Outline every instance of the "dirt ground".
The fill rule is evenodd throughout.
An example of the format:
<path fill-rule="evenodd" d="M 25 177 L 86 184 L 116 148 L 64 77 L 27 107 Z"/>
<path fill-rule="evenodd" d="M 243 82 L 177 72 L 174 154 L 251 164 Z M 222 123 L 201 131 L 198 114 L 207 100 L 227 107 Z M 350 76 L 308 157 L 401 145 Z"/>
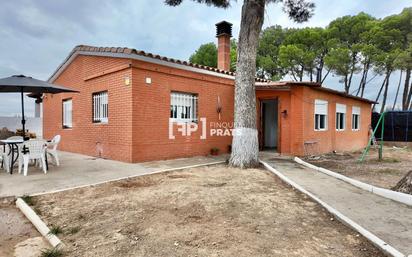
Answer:
<path fill-rule="evenodd" d="M 372 148 L 362 164 L 358 161 L 362 154 L 362 151 L 331 154 L 307 158 L 305 160 L 313 164 L 333 171 L 358 180 L 370 184 L 384 188 L 390 189 L 397 184 L 397 182 L 411 170 L 412 170 L 412 150 L 408 148 L 401 148 L 384 146 L 383 153 L 383 160 L 379 162 L 378 155 L 378 150 Z"/>
<path fill-rule="evenodd" d="M 0 257 L 20 256 L 19 257 L 39 256 L 41 250 L 48 246 L 41 236 L 33 226 L 15 206 L 14 204 L 14 200 L 6 199 L 0 199 Z"/>
<path fill-rule="evenodd" d="M 383 255 L 365 239 L 333 218 L 321 207 L 286 185 L 273 175 L 261 169 L 241 170 L 220 165 L 152 175 L 103 185 L 36 197 L 35 205 L 48 225 L 61 227 L 63 231 L 59 236 L 67 246 L 67 256 L 234 256 L 238 257 L 261 256 L 371 256 L 378 257 Z"/>

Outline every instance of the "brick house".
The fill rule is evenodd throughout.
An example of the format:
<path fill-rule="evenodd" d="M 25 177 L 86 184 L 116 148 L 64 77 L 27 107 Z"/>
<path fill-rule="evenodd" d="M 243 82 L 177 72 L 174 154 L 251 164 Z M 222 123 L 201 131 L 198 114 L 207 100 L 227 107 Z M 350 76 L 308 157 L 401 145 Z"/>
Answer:
<path fill-rule="evenodd" d="M 137 162 L 160 159 L 166 159 L 210 154 L 211 148 L 218 148 L 221 153 L 229 151 L 232 137 L 234 101 L 234 73 L 230 72 L 230 48 L 231 24 L 226 22 L 217 23 L 218 53 L 218 68 L 213 68 L 164 57 L 128 48 L 76 46 L 52 75 L 48 81 L 80 91 L 78 94 L 45 95 L 43 102 L 43 121 L 44 137 L 49 138 L 59 133 L 62 137 L 61 150 L 129 162 Z M 360 149 L 366 145 L 371 117 L 371 101 L 326 88 L 316 83 L 304 82 L 274 82 L 256 78 L 256 90 L 259 138 L 261 149 L 273 149 L 281 154 L 296 155 Z"/>

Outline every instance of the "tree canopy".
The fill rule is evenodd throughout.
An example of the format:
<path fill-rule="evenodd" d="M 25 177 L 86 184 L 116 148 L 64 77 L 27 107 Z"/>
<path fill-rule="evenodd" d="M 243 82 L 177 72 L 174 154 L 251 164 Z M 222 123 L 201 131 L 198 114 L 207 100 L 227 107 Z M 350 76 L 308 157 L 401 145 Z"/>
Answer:
<path fill-rule="evenodd" d="M 278 25 L 268 27 L 261 32 L 259 38 L 256 61 L 257 68 L 255 73 L 258 77 L 281 81 L 286 75 L 296 81 L 308 80 L 322 83 L 331 74 L 340 78 L 343 91 L 363 97 L 365 89 L 373 78 L 381 79 L 381 86 L 375 89 L 377 93 L 376 100 L 385 106 L 388 91 L 392 89 L 399 91 L 403 88 L 399 101 L 403 110 L 412 109 L 412 85 L 411 81 L 412 57 L 412 7 L 404 9 L 401 13 L 389 16 L 382 19 L 377 19 L 368 14 L 362 12 L 356 15 L 340 17 L 330 22 L 328 26 L 321 28 L 317 27 L 295 28 L 283 28 Z M 396 79 L 391 76 L 396 71 L 402 71 L 401 79 Z M 359 76 L 360 81 L 354 86 L 354 76 Z"/>
<path fill-rule="evenodd" d="M 212 42 L 201 45 L 195 52 L 195 53 L 190 56 L 189 61 L 192 63 L 194 63 L 211 67 L 217 67 L 217 48 L 215 43 Z M 237 53 L 237 44 L 235 39 L 231 39 L 231 50 L 230 54 L 231 62 L 231 66 L 230 64 L 231 71 L 235 71 L 237 58 L 236 51 Z"/>
<path fill-rule="evenodd" d="M 217 67 L 217 49 L 216 45 L 212 42 L 201 45 L 195 53 L 190 56 L 189 61 L 192 63 L 194 63 L 211 67 Z"/>

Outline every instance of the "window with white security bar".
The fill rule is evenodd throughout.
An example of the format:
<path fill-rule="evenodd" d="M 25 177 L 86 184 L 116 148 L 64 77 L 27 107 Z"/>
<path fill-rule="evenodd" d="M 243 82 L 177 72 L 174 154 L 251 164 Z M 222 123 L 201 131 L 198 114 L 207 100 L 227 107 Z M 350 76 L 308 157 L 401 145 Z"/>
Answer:
<path fill-rule="evenodd" d="M 354 106 L 352 108 L 352 130 L 357 131 L 360 129 L 360 107 Z"/>
<path fill-rule="evenodd" d="M 62 120 L 63 128 L 72 128 L 72 99 L 66 99 L 62 101 Z"/>
<path fill-rule="evenodd" d="M 108 91 L 104 91 L 102 92 L 93 93 L 92 97 L 93 99 L 93 122 L 96 123 L 107 123 L 108 121 Z"/>
<path fill-rule="evenodd" d="M 315 111 L 314 109 L 315 117 L 314 116 L 315 124 L 315 130 L 318 131 L 327 130 L 327 124 L 328 122 L 327 118 L 328 108 L 328 102 L 324 100 L 320 100 L 316 99 L 315 102 Z"/>
<path fill-rule="evenodd" d="M 341 131 L 345 130 L 346 124 L 346 105 L 337 103 L 336 106 L 336 129 L 337 131 Z"/>
<path fill-rule="evenodd" d="M 194 94 L 178 92 L 171 92 L 170 116 L 173 121 L 188 122 L 197 122 L 198 99 L 198 95 Z"/>

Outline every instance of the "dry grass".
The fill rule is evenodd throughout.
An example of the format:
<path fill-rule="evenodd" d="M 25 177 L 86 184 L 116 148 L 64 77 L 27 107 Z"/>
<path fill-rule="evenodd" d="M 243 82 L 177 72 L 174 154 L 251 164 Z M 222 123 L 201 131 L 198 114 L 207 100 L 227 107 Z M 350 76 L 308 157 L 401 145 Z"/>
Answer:
<path fill-rule="evenodd" d="M 64 228 L 63 233 L 59 236 L 67 246 L 67 255 L 73 256 L 275 256 L 384 256 L 362 237 L 335 220 L 322 208 L 301 194 L 294 191 L 268 172 L 258 169 L 242 170 L 231 168 L 221 165 L 153 175 L 87 188 L 79 189 L 37 197 L 35 206 L 41 209 L 42 217 L 48 224 L 55 224 Z M 75 233 L 71 233 L 73 227 L 78 227 Z"/>
<path fill-rule="evenodd" d="M 378 153 L 377 149 L 372 149 L 363 163 L 359 163 L 359 159 L 362 154 L 360 151 L 348 153 L 330 154 L 319 156 L 319 159 L 307 159 L 307 161 L 315 165 L 326 168 L 352 178 L 380 187 L 389 189 L 396 185 L 397 182 L 412 169 L 412 151 L 407 148 L 402 148 L 384 147 L 383 152 L 383 160 L 378 160 Z"/>

